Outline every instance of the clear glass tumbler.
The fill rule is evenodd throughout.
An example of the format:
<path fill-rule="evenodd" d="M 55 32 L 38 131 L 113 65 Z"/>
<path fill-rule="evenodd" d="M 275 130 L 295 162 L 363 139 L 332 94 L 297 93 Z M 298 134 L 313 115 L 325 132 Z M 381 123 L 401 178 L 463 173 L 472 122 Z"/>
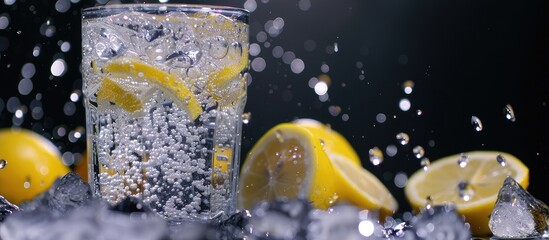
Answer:
<path fill-rule="evenodd" d="M 235 211 L 241 137 L 242 115 L 246 100 L 248 60 L 248 11 L 236 8 L 194 5 L 156 4 L 126 4 L 88 8 L 82 11 L 82 68 L 86 109 L 90 183 L 95 194 L 113 205 L 129 197 L 139 198 L 146 205 L 169 221 L 207 221 L 224 218 Z"/>

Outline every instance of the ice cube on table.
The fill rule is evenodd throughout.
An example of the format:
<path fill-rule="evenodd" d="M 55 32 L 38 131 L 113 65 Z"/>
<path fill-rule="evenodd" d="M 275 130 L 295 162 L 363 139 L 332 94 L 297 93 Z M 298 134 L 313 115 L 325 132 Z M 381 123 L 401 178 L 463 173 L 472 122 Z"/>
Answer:
<path fill-rule="evenodd" d="M 4 221 L 6 218 L 14 212 L 18 211 L 21 209 L 19 207 L 11 203 L 2 196 L 0 196 L 0 222 Z"/>
<path fill-rule="evenodd" d="M 89 184 L 88 184 L 74 172 L 71 172 L 56 180 L 52 186 L 46 191 L 29 202 L 26 202 L 21 205 L 21 208 L 26 211 L 31 211 L 40 208 L 45 208 L 57 214 L 63 214 L 69 210 L 76 208 L 83 205 L 92 198 L 92 193 Z"/>
<path fill-rule="evenodd" d="M 454 204 L 446 204 L 444 205 L 437 205 L 425 209 L 412 220 L 412 225 L 419 239 L 430 240 L 443 240 L 447 239 L 460 240 L 470 240 L 471 238 L 470 226 L 465 222 L 463 216 L 457 214 Z"/>
<path fill-rule="evenodd" d="M 521 187 L 520 184 L 510 177 L 507 177 L 504 181 L 503 185 L 498 193 L 498 197 L 489 220 L 489 227 L 494 235 L 500 238 L 521 238 L 542 237 L 549 233 L 549 207 L 544 203 L 534 197 Z"/>
<path fill-rule="evenodd" d="M 327 210 L 326 211 L 317 209 L 311 211 L 310 215 L 311 221 L 308 227 L 308 239 L 321 240 L 351 240 L 368 239 L 370 240 L 385 239 L 384 227 L 378 222 L 378 213 L 374 211 L 362 210 L 352 205 L 342 203 L 334 206 Z"/>
<path fill-rule="evenodd" d="M 279 199 L 268 202 L 261 202 L 254 207 L 251 212 L 252 217 L 250 219 L 246 227 L 248 229 L 252 229 L 251 234 L 257 237 L 262 238 L 284 240 L 297 239 L 306 239 L 307 232 L 306 227 L 309 223 L 309 219 L 308 215 L 313 206 L 306 200 L 302 199 L 289 200 L 285 199 Z"/>

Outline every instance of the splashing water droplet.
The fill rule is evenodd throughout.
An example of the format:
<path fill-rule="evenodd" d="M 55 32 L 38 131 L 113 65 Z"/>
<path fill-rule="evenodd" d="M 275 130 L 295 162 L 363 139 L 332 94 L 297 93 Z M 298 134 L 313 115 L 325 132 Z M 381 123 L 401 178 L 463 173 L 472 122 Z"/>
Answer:
<path fill-rule="evenodd" d="M 422 160 L 421 158 L 420 164 L 424 171 L 427 171 L 430 165 L 430 160 L 427 158 L 423 158 Z"/>
<path fill-rule="evenodd" d="M 415 146 L 412 151 L 413 151 L 414 156 L 418 159 L 422 158 L 424 156 L 425 152 L 424 148 L 423 147 L 418 145 L 419 146 Z"/>
<path fill-rule="evenodd" d="M 504 110 L 505 118 L 511 121 L 511 122 L 515 122 L 516 120 L 515 114 L 513 109 L 511 105 L 509 104 L 507 104 L 504 108 Z"/>
<path fill-rule="evenodd" d="M 242 116 L 242 120 L 243 124 L 249 124 L 250 120 L 251 122 L 252 113 L 250 112 L 246 112 L 248 113 L 243 113 Z"/>
<path fill-rule="evenodd" d="M 375 147 L 369 150 L 369 158 L 371 163 L 376 166 L 382 163 L 383 161 L 383 154 L 381 150 L 377 147 Z"/>
<path fill-rule="evenodd" d="M 471 119 L 471 123 L 474 127 L 475 131 L 479 132 L 483 130 L 483 125 L 481 121 L 478 117 L 474 116 L 472 116 Z"/>
<path fill-rule="evenodd" d="M 409 80 L 408 80 L 404 82 L 402 86 L 403 88 L 404 93 L 406 94 L 410 94 L 414 91 L 413 90 L 415 83 L 413 81 Z"/>
<path fill-rule="evenodd" d="M 463 168 L 467 166 L 469 159 L 469 158 L 465 153 L 461 153 L 459 158 L 457 162 L 460 167 Z"/>
<path fill-rule="evenodd" d="M 431 197 L 430 195 L 426 197 L 426 200 L 425 209 L 431 209 L 431 208 L 433 204 L 433 200 L 432 195 Z"/>
<path fill-rule="evenodd" d="M 26 189 L 30 188 L 31 184 L 30 181 L 30 177 L 27 177 L 25 183 L 24 181 L 23 187 Z"/>
<path fill-rule="evenodd" d="M 499 153 L 496 157 L 497 162 L 503 167 L 507 166 L 506 165 L 506 161 L 505 157 L 500 154 Z"/>
<path fill-rule="evenodd" d="M 396 138 L 401 145 L 407 145 L 409 142 L 410 138 L 408 134 L 401 132 L 396 135 Z"/>
<path fill-rule="evenodd" d="M 275 130 L 275 135 L 277 139 L 280 143 L 283 143 L 284 141 L 284 139 L 281 132 L 278 130 L 276 132 Z"/>
<path fill-rule="evenodd" d="M 7 161 L 3 159 L 0 159 L 0 169 L 6 168 L 4 167 L 7 165 Z"/>
<path fill-rule="evenodd" d="M 463 201 L 470 201 L 474 193 L 474 192 L 469 182 L 465 181 L 460 181 L 458 184 L 457 189 L 458 187 L 458 193 L 460 197 Z"/>

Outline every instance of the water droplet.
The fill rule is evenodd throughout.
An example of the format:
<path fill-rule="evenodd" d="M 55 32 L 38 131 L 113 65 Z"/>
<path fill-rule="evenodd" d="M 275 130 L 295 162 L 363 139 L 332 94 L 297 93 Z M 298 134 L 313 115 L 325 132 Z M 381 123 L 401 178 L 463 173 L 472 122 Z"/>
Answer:
<path fill-rule="evenodd" d="M 275 133 L 275 135 L 277 139 L 280 143 L 284 142 L 284 139 L 280 130 L 276 130 Z"/>
<path fill-rule="evenodd" d="M 4 167 L 7 165 L 7 161 L 3 159 L 0 159 L 0 169 L 6 168 Z"/>
<path fill-rule="evenodd" d="M 424 156 L 425 152 L 424 148 L 423 147 L 418 145 L 419 146 L 415 146 L 412 151 L 413 151 L 414 156 L 418 159 L 422 158 Z"/>
<path fill-rule="evenodd" d="M 424 171 L 427 171 L 430 165 L 430 160 L 427 158 L 423 158 L 422 160 L 421 158 L 420 164 Z"/>
<path fill-rule="evenodd" d="M 506 165 L 506 159 L 503 155 L 499 154 L 496 157 L 497 162 L 503 167 L 507 166 Z"/>
<path fill-rule="evenodd" d="M 405 98 L 404 98 L 399 101 L 399 108 L 403 111 L 407 111 L 411 108 L 411 104 L 410 100 L 409 100 Z"/>
<path fill-rule="evenodd" d="M 220 59 L 226 56 L 228 51 L 228 47 L 229 45 L 225 39 L 221 36 L 216 36 L 210 41 L 209 48 L 209 55 L 216 59 Z"/>
<path fill-rule="evenodd" d="M 375 147 L 369 150 L 369 158 L 371 163 L 376 166 L 382 163 L 383 161 L 383 154 L 381 150 L 377 147 Z"/>
<path fill-rule="evenodd" d="M 414 91 L 413 90 L 415 83 L 413 81 L 409 80 L 408 80 L 404 82 L 402 86 L 403 90 L 405 94 L 410 94 Z"/>
<path fill-rule="evenodd" d="M 243 113 L 242 116 L 242 121 L 244 124 L 248 124 L 250 122 L 252 115 L 252 113 L 250 112 L 245 112 L 247 113 Z"/>
<path fill-rule="evenodd" d="M 467 166 L 469 159 L 469 158 L 465 153 L 461 153 L 459 158 L 457 162 L 460 167 L 463 168 Z"/>
<path fill-rule="evenodd" d="M 483 125 L 481 121 L 478 117 L 474 116 L 472 116 L 471 119 L 471 123 L 474 127 L 475 131 L 479 132 L 483 130 Z"/>
<path fill-rule="evenodd" d="M 472 188 L 469 183 L 470 182 L 464 181 L 460 181 L 458 184 L 457 189 L 458 187 L 458 193 L 460 197 L 463 201 L 470 201 L 474 193 L 473 189 Z"/>
<path fill-rule="evenodd" d="M 31 184 L 30 181 L 30 177 L 27 177 L 25 183 L 24 181 L 23 187 L 26 189 L 30 188 Z"/>
<path fill-rule="evenodd" d="M 431 209 L 431 208 L 433 204 L 433 200 L 432 195 L 431 197 L 430 195 L 426 197 L 426 200 L 425 209 Z"/>
<path fill-rule="evenodd" d="M 513 109 L 511 105 L 509 104 L 507 104 L 504 108 L 504 110 L 505 118 L 511 121 L 511 122 L 515 122 L 516 120 L 515 114 Z"/>
<path fill-rule="evenodd" d="M 396 136 L 397 141 L 402 145 L 407 145 L 409 142 L 410 138 L 408 134 L 401 132 L 400 134 L 399 132 Z"/>

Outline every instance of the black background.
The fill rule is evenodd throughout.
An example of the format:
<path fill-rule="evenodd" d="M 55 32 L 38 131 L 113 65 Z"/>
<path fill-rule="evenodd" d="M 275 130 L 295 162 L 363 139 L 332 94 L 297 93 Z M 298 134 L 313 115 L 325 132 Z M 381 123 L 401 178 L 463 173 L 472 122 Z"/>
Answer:
<path fill-rule="evenodd" d="M 425 148 L 425 156 L 432 160 L 448 155 L 473 150 L 498 150 L 508 152 L 523 160 L 531 170 L 530 192 L 545 202 L 549 202 L 549 196 L 546 185 L 549 181 L 548 166 L 548 114 L 549 91 L 546 83 L 549 77 L 549 21 L 546 1 L 419 1 L 397 0 L 376 1 L 350 0 L 311 0 L 311 8 L 307 11 L 299 10 L 298 1 L 283 0 L 257 1 L 257 9 L 251 13 L 251 43 L 257 43 L 256 34 L 264 30 L 264 23 L 279 17 L 284 18 L 284 29 L 279 36 L 267 38 L 271 48 L 263 47 L 258 57 L 263 57 L 268 65 L 264 71 L 251 73 L 253 81 L 249 87 L 246 111 L 252 113 L 252 120 L 243 128 L 243 153 L 247 152 L 262 134 L 276 124 L 303 117 L 314 118 L 327 123 L 347 137 L 362 159 L 364 166 L 384 182 L 399 201 L 403 211 L 408 208 L 402 189 L 395 186 L 393 179 L 396 173 L 403 172 L 409 175 L 421 167 L 410 149 L 419 144 Z M 71 93 L 81 88 L 80 61 L 80 9 L 95 5 L 94 1 L 74 2 L 68 12 L 60 13 L 55 10 L 55 1 L 18 0 L 10 7 L 0 1 L 0 14 L 8 14 L 10 18 L 9 28 L 0 31 L 0 99 L 3 106 L 10 97 L 18 97 L 22 105 L 28 106 L 37 93 L 41 93 L 44 117 L 35 121 L 28 111 L 21 126 L 42 133 L 56 143 L 61 151 L 82 152 L 86 146 L 84 138 L 73 144 L 64 137 L 57 137 L 51 132 L 59 125 L 71 130 L 84 125 L 84 111 L 81 100 L 76 103 L 78 108 L 74 115 L 66 116 L 62 110 Z M 308 85 L 309 78 L 321 75 L 321 64 L 327 64 L 332 82 L 329 89 L 329 100 L 323 103 Z M 292 51 L 305 62 L 305 70 L 299 74 L 293 74 L 288 65 L 273 57 L 271 51 L 274 46 L 281 46 L 287 51 Z M 37 70 L 33 78 L 34 88 L 28 96 L 21 96 L 17 90 L 23 64 L 33 62 Z M 368 162 L 368 150 L 376 146 L 383 150 L 390 144 L 398 146 L 398 152 L 394 157 L 385 156 L 385 161 L 377 167 Z M 52 77 L 49 68 L 56 58 L 64 58 L 69 69 L 62 77 Z M 245 1 L 169 1 L 175 3 L 219 4 L 242 7 Z M 12 126 L 13 112 L 1 107 L 0 127 Z M 40 34 L 40 26 L 49 19 L 56 28 L 55 36 L 49 37 Z M 502 108 L 510 103 L 516 112 L 516 123 L 505 119 Z M 394 136 L 400 132 L 409 133 L 411 140 L 407 146 L 399 146 Z M 402 91 L 402 83 L 407 80 L 415 81 L 413 94 L 407 95 Z M 485 129 L 477 133 L 471 124 L 473 114 L 481 119 Z M 410 111 L 399 110 L 398 103 L 401 98 L 408 98 L 412 104 Z M 58 45 L 59 40 L 71 42 L 71 50 L 62 54 Z M 308 39 L 317 43 L 314 51 L 307 51 L 303 45 Z M 327 109 L 331 106 L 340 106 L 341 114 L 333 117 Z M 39 57 L 32 56 L 32 50 L 37 43 L 43 47 Z M 381 124 L 375 120 L 378 113 L 386 114 L 388 120 Z M 338 52 L 325 51 L 336 43 Z M 363 68 L 357 68 L 357 62 L 362 62 Z M 346 122 L 342 118 L 343 113 L 349 117 Z M 415 113 L 420 108 L 421 116 Z"/>

